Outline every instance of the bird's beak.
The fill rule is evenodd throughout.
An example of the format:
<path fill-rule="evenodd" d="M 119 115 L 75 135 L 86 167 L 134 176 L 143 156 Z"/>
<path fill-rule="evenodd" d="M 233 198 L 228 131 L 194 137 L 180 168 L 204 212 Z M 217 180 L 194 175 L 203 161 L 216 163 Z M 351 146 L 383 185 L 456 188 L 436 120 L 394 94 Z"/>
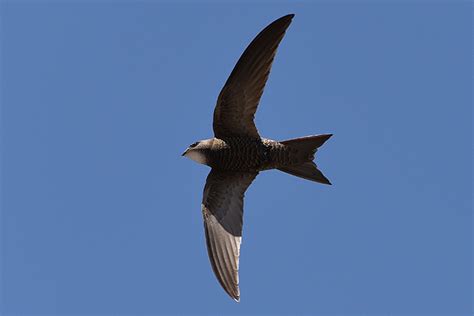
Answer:
<path fill-rule="evenodd" d="M 188 149 L 186 149 L 182 154 L 182 156 L 185 156 L 188 151 Z"/>

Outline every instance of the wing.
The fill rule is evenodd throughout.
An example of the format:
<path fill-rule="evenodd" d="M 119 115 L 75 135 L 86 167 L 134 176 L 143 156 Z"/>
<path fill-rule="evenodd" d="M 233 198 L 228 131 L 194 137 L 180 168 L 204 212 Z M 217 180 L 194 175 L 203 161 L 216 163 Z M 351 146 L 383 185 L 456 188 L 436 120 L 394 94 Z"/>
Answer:
<path fill-rule="evenodd" d="M 241 136 L 260 138 L 256 127 L 254 123 L 254 116 L 272 65 L 273 60 L 277 49 L 294 15 L 290 14 L 283 17 L 273 22 L 257 35 L 244 52 L 237 63 L 220 93 L 214 112 L 214 118 L 213 125 L 214 133 L 217 138 L 225 139 L 226 137 Z"/>
<path fill-rule="evenodd" d="M 207 178 L 203 196 L 202 207 L 207 247 L 208 253 L 213 270 L 219 282 L 226 292 L 236 301 L 240 300 L 238 269 L 242 229 L 243 205 L 244 193 L 258 173 L 241 173 L 218 171 L 212 169 Z"/>

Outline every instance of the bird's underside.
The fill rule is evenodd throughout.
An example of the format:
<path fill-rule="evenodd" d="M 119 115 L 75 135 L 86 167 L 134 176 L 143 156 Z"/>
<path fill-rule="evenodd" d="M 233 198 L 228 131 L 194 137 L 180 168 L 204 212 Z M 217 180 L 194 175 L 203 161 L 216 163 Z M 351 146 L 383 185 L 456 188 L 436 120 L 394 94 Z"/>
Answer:
<path fill-rule="evenodd" d="M 314 159 L 314 155 L 317 150 L 331 135 L 325 134 L 285 141 L 280 142 L 264 138 L 258 139 L 246 137 L 231 137 L 225 140 L 213 138 L 208 149 L 203 150 L 206 157 L 206 164 L 214 169 L 222 171 L 251 172 L 257 172 L 266 170 L 283 168 L 298 165 Z M 309 146 L 298 146 L 294 144 L 298 141 L 301 143 L 306 140 Z"/>
<path fill-rule="evenodd" d="M 215 138 L 197 142 L 188 147 L 183 155 L 197 162 L 208 165 L 212 168 L 207 178 L 203 194 L 202 207 L 207 248 L 212 268 L 219 282 L 227 293 L 236 301 L 240 299 L 238 271 L 243 218 L 243 202 L 245 192 L 260 171 L 276 168 L 284 172 L 309 180 L 326 184 L 330 184 L 328 179 L 319 171 L 313 161 L 317 150 L 332 134 L 316 135 L 281 141 L 277 141 L 261 138 L 254 123 L 254 116 L 266 83 L 276 51 L 294 15 L 290 14 L 276 20 L 259 33 L 243 53 L 226 82 L 219 95 L 214 112 L 213 126 Z"/>
<path fill-rule="evenodd" d="M 234 171 L 257 172 L 284 166 L 289 165 L 291 161 L 296 162 L 302 159 L 301 155 L 297 155 L 297 152 L 288 146 L 286 146 L 279 142 L 267 139 L 257 139 L 249 137 L 231 137 L 224 140 L 215 138 L 207 156 L 209 166 L 217 170 L 228 171 Z"/>

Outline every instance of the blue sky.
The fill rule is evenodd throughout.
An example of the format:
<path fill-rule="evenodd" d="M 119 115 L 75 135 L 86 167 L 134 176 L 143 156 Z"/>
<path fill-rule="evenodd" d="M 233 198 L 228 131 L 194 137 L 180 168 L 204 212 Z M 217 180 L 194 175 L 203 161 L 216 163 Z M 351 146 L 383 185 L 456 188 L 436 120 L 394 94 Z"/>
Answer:
<path fill-rule="evenodd" d="M 60 1 L 2 1 L 1 6 L 1 313 L 5 315 L 97 315 L 220 314 L 417 315 L 469 315 L 472 311 L 472 40 L 471 7 L 468 1 L 317 2 L 201 3 L 79 1 L 67 4 Z M 212 273 L 206 253 L 200 206 L 202 188 L 209 169 L 179 156 L 194 141 L 212 137 L 212 114 L 217 95 L 241 53 L 257 33 L 271 21 L 290 12 L 296 15 L 281 45 L 255 120 L 262 136 L 279 140 L 320 133 L 335 134 L 318 153 L 317 164 L 334 185 L 322 186 L 274 170 L 261 173 L 247 192 L 240 274 L 242 299 L 239 305 L 226 296 Z"/>

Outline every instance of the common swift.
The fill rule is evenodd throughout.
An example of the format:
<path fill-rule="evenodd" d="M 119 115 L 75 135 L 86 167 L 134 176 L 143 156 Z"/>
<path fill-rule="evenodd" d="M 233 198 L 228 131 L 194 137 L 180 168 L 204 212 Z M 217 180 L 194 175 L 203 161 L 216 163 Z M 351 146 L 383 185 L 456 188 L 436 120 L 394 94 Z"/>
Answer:
<path fill-rule="evenodd" d="M 295 14 L 289 14 L 274 21 L 259 33 L 246 49 L 235 66 L 218 97 L 213 116 L 213 128 L 215 137 L 193 143 L 186 150 L 183 155 L 199 163 L 207 165 L 212 168 L 206 180 L 201 207 L 203 215 L 207 248 L 213 271 L 224 290 L 236 301 L 240 301 L 239 280 L 238 270 L 243 219 L 243 201 L 245 192 L 260 171 L 277 169 L 295 176 L 324 184 L 330 184 L 329 180 L 317 168 L 313 160 L 317 150 L 332 134 L 315 135 L 282 141 L 268 139 L 260 137 L 254 122 L 254 116 L 272 65 L 278 46 Z"/>

